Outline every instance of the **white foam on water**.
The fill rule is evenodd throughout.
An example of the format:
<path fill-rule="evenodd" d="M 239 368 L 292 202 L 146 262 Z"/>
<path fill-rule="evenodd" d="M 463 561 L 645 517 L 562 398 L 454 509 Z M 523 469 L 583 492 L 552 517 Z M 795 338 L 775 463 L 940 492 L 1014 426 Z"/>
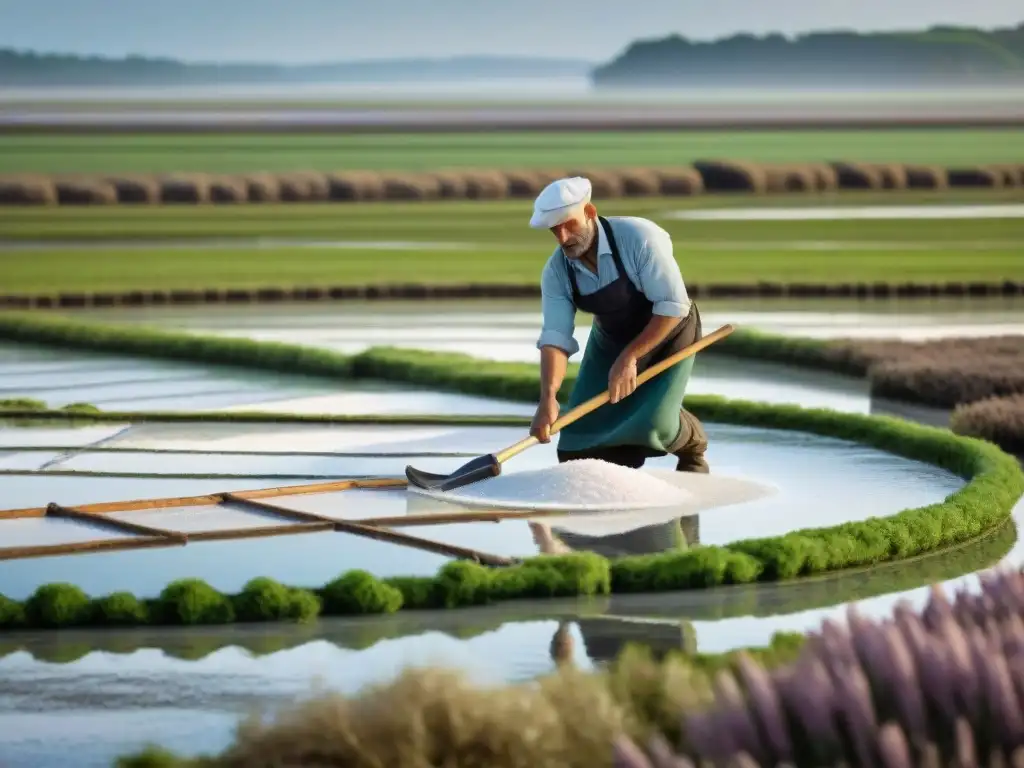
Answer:
<path fill-rule="evenodd" d="M 667 218 L 691 220 L 746 221 L 782 221 L 894 219 L 920 220 L 933 219 L 979 219 L 1024 218 L 1024 204 L 994 204 L 990 205 L 928 205 L 906 206 L 859 206 L 771 208 L 729 208 L 676 211 L 665 214 Z"/>

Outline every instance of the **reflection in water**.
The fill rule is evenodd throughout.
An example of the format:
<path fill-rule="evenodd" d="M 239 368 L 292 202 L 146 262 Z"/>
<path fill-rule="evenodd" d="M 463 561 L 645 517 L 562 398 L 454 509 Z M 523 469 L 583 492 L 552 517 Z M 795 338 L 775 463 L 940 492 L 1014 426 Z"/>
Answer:
<path fill-rule="evenodd" d="M 876 396 L 872 396 L 870 402 L 870 415 L 877 415 L 890 416 L 926 425 L 945 429 L 949 427 L 952 409 L 909 403 Z"/>
<path fill-rule="evenodd" d="M 73 751 L 78 766 L 110 766 L 114 757 L 155 741 L 183 754 L 218 751 L 227 745 L 239 716 L 251 706 L 274 706 L 309 693 L 310 683 L 346 691 L 392 679 L 398 669 L 414 664 L 457 665 L 475 680 L 515 682 L 546 673 L 557 663 L 573 663 L 583 668 L 608 662 L 630 642 L 644 643 L 658 657 L 673 651 L 696 652 L 694 624 L 701 620 L 794 613 L 911 589 L 956 578 L 1014 557 L 1015 527 L 1009 525 L 954 553 L 848 575 L 788 584 L 767 584 L 662 594 L 524 601 L 452 611 L 414 611 L 352 619 L 325 618 L 313 625 L 274 624 L 0 633 L 0 751 L 6 767 L 59 768 Z M 730 646 L 751 645 L 751 638 L 734 626 Z M 59 710 L 61 728 L 53 729 L 54 710 Z M 804 619 L 789 615 L 787 630 Z"/>
<path fill-rule="evenodd" d="M 575 639 L 570 631 L 573 622 L 579 628 L 586 656 L 592 663 L 607 663 L 619 656 L 628 644 L 643 644 L 658 659 L 672 652 L 696 653 L 697 648 L 696 635 L 692 622 L 607 615 L 578 618 L 575 622 L 560 621 L 550 643 L 551 659 L 558 664 L 572 663 L 576 656 Z M 530 522 L 531 534 L 543 554 L 557 554 L 575 551 L 591 551 L 611 559 L 624 556 L 655 554 L 686 549 L 699 543 L 699 515 L 694 514 L 651 525 L 640 526 L 623 532 L 600 536 L 583 534 L 540 522 Z"/>
<path fill-rule="evenodd" d="M 550 646 L 551 658 L 557 664 L 570 664 L 577 657 L 575 642 L 571 629 L 573 623 L 578 627 L 582 640 L 586 657 L 594 664 L 607 664 L 622 654 L 627 645 L 635 644 L 646 647 L 654 659 L 661 659 L 671 653 L 695 654 L 698 650 L 696 633 L 692 621 L 650 620 L 608 615 L 582 619 L 572 622 L 561 621 L 552 638 Z"/>
<path fill-rule="evenodd" d="M 543 554 L 561 554 L 576 551 L 591 551 L 608 558 L 636 555 L 653 554 L 686 549 L 699 543 L 699 515 L 694 514 L 651 525 L 639 526 L 623 532 L 603 535 L 589 535 L 533 520 L 529 524 L 535 543 Z"/>

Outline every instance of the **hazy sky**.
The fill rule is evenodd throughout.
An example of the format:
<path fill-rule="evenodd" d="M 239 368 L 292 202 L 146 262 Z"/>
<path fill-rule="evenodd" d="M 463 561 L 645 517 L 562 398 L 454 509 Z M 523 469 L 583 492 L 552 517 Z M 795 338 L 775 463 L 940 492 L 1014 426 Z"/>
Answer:
<path fill-rule="evenodd" d="M 568 56 L 602 62 L 614 56 L 634 39 L 664 36 L 674 32 L 705 40 L 738 31 L 791 33 L 825 28 L 904 29 L 943 24 L 968 24 L 978 26 L 1017 26 L 1024 18 L 1022 0 L 631 0 L 595 0 L 563 3 L 541 0 L 0 0 L 0 47 L 121 56 L 130 52 L 196 60 L 305 62 L 412 56 L 441 56 L 484 53 Z"/>

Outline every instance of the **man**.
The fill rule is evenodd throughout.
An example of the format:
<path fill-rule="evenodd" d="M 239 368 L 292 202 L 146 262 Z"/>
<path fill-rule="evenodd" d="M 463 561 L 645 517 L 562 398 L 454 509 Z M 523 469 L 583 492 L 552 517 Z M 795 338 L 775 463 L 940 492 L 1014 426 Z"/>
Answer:
<path fill-rule="evenodd" d="M 530 432 L 542 443 L 550 442 L 550 427 L 559 415 L 557 397 L 570 357 L 580 348 L 573 336 L 577 309 L 594 315 L 593 326 L 568 406 L 573 407 L 608 389 L 611 401 L 559 431 L 558 461 L 593 458 L 639 469 L 648 457 L 675 454 L 678 471 L 709 472 L 705 457 L 707 438 L 701 423 L 681 405 L 694 362 L 692 356 L 661 373 L 637 389 L 636 378 L 645 369 L 702 337 L 699 310 L 687 294 L 668 233 L 649 220 L 632 217 L 600 217 L 591 200 L 591 184 L 585 177 L 563 178 L 547 186 L 535 201 L 530 227 L 551 230 L 558 244 L 545 266 L 541 276 L 543 328 L 537 343 L 541 356 L 541 394 Z"/>

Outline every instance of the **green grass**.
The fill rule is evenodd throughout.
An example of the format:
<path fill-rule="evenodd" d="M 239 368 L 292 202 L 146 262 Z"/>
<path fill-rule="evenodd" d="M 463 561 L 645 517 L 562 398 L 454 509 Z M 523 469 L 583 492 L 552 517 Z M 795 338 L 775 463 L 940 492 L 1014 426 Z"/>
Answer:
<path fill-rule="evenodd" d="M 3 293 L 49 293 L 57 291 L 109 291 L 384 283 L 538 283 L 541 267 L 555 246 L 551 236 L 527 227 L 531 203 L 525 200 L 488 203 L 358 204 L 80 209 L 0 209 L 0 240 L 49 241 L 52 246 L 24 251 L 0 248 L 0 285 Z M 648 216 L 671 232 L 683 277 L 691 283 L 779 281 L 824 282 L 979 281 L 1024 279 L 1024 219 L 967 220 L 797 221 L 766 222 L 674 220 L 664 215 L 671 211 L 709 206 L 835 204 L 836 199 L 795 197 L 790 199 L 716 198 L 599 202 L 604 214 Z M 314 248 L 291 245 L 256 247 L 243 238 L 332 239 L 349 242 L 399 241 L 460 244 L 460 248 L 382 250 L 370 247 Z M 984 195 L 964 193 L 899 195 L 899 202 L 1013 201 L 1021 199 L 1020 191 Z M 201 238 L 239 238 L 236 244 L 181 248 L 150 241 Z M 122 240 L 118 247 L 81 250 L 66 242 Z M 842 204 L 872 204 L 884 199 L 878 195 L 843 195 Z"/>
<path fill-rule="evenodd" d="M 645 166 L 686 164 L 698 158 L 714 157 L 779 162 L 846 160 L 961 165 L 1014 161 L 1024 156 L 1024 129 L 967 129 L 947 130 L 627 132 L 482 132 L 474 134 L 297 135 L 185 134 L 96 136 L 46 135 L 0 136 L 0 172 L 89 173 L 142 172 L 226 172 L 365 169 L 415 170 L 470 166 L 506 168 L 622 165 Z"/>
<path fill-rule="evenodd" d="M 699 603 L 686 608 L 687 622 L 719 620 L 741 616 L 779 616 L 897 593 L 958 578 L 997 565 L 1017 541 L 1017 530 L 1011 519 L 987 536 L 951 550 L 850 575 L 810 579 L 774 592 L 761 589 L 733 589 L 721 601 Z M 96 651 L 126 655 L 147 647 L 160 647 L 169 657 L 194 661 L 204 658 L 229 645 L 236 645 L 259 657 L 299 646 L 324 630 L 308 625 L 245 635 L 211 632 L 156 639 L 148 632 L 110 633 L 48 637 L 45 644 L 0 632 L 0 658 L 27 650 L 35 659 L 51 663 L 70 663 Z M 611 604 L 608 597 L 595 597 L 576 603 L 568 614 L 564 606 L 546 608 L 542 602 L 504 606 L 499 613 L 468 614 L 455 626 L 436 625 L 427 613 L 421 618 L 406 612 L 373 621 L 331 625 L 330 642 L 347 650 L 361 650 L 386 640 L 394 640 L 427 631 L 439 632 L 455 639 L 472 639 L 491 632 L 511 621 L 559 621 L 568 618 L 593 618 L 609 615 Z"/>

